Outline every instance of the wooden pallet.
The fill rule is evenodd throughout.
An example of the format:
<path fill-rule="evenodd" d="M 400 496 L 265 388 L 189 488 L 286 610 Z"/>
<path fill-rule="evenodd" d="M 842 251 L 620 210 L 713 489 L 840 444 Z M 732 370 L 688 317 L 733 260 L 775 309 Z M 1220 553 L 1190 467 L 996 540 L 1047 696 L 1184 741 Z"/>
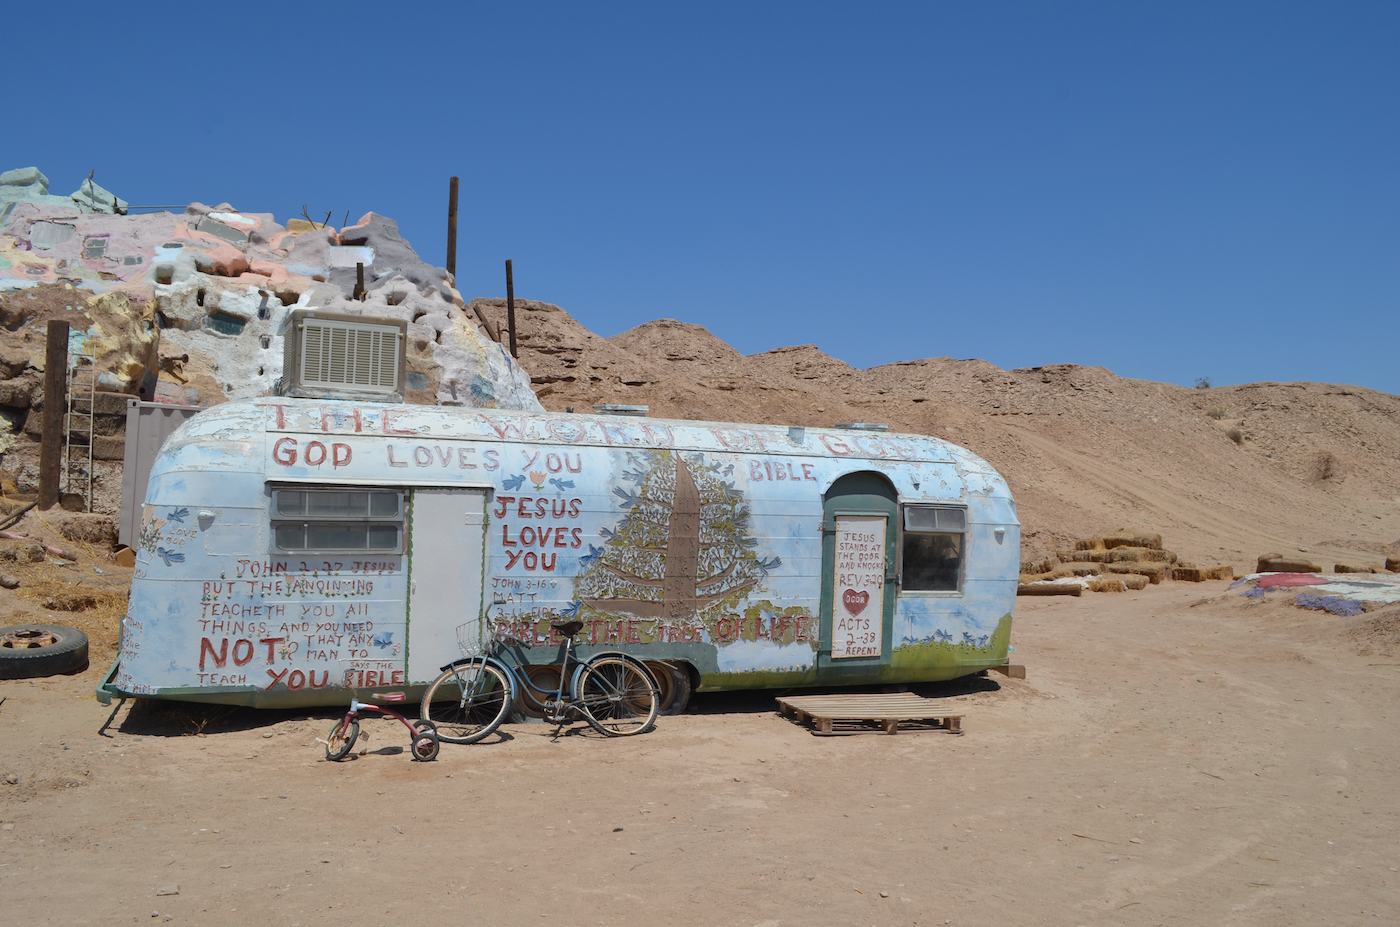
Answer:
<path fill-rule="evenodd" d="M 949 714 L 944 705 L 935 700 L 923 698 L 910 693 L 886 694 L 840 694 L 786 697 L 777 699 L 779 714 L 803 724 L 811 722 L 815 734 L 832 734 L 835 723 L 855 723 L 864 728 L 876 723 L 887 734 L 896 734 L 902 725 L 916 724 L 961 735 L 961 715 Z"/>

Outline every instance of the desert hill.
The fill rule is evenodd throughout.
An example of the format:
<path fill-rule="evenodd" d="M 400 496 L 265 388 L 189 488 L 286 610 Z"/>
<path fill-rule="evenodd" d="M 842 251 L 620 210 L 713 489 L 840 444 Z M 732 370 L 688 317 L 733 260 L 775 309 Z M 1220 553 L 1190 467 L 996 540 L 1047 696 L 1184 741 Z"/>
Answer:
<path fill-rule="evenodd" d="M 1380 562 L 1400 534 L 1400 397 L 1360 387 L 1312 383 L 1260 383 L 1202 389 L 1118 377 L 1105 368 L 1059 364 L 1006 371 L 981 360 L 922 359 L 858 370 L 808 344 L 745 356 L 697 325 L 662 318 L 607 339 L 593 334 L 556 305 L 517 299 L 519 355 L 541 402 L 549 409 L 587 411 L 599 403 L 647 404 L 656 417 L 828 426 L 849 421 L 887 422 L 892 430 L 936 435 L 964 446 L 996 465 L 1012 485 L 1023 526 L 1023 556 L 1029 559 L 1066 546 L 1071 539 L 1123 528 L 1160 532 L 1172 548 L 1188 559 L 1251 569 L 1258 554 L 1300 552 L 1321 564 Z M 473 300 L 491 320 L 504 327 L 505 300 Z"/>

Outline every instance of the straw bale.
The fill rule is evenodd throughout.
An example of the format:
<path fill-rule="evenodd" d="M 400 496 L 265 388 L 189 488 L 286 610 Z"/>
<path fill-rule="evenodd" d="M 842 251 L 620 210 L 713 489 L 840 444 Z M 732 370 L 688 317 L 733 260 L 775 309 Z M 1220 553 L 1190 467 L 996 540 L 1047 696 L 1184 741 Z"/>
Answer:
<path fill-rule="evenodd" d="M 1100 539 L 1106 548 L 1111 549 L 1123 547 L 1139 547 L 1157 549 L 1162 549 L 1162 540 L 1160 534 L 1134 533 L 1123 533 L 1112 535 L 1106 535 Z"/>
<path fill-rule="evenodd" d="M 1106 550 L 1103 538 L 1092 538 L 1076 540 L 1075 547 L 1075 551 Z"/>

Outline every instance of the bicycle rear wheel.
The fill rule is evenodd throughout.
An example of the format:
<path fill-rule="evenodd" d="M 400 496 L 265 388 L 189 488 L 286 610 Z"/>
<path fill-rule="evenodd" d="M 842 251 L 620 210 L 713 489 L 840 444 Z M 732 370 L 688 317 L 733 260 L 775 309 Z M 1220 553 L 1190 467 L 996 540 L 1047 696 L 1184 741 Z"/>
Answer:
<path fill-rule="evenodd" d="M 575 703 L 592 727 L 607 736 L 628 736 L 644 733 L 653 729 L 658 712 L 659 697 L 657 684 L 647 668 L 639 662 L 620 654 L 603 654 L 589 661 L 576 678 L 574 697 Z"/>
<path fill-rule="evenodd" d="M 505 672 L 493 664 L 478 659 L 449 667 L 429 688 L 422 699 L 420 717 L 436 724 L 438 739 L 451 743 L 470 744 L 488 736 L 502 723 L 510 706 L 513 688 Z"/>

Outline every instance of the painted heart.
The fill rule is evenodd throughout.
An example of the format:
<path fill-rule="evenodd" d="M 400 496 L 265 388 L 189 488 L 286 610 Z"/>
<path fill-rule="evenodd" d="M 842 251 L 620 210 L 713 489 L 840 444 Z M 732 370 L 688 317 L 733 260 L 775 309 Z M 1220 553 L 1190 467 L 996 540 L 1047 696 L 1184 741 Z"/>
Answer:
<path fill-rule="evenodd" d="M 870 594 L 867 590 L 858 592 L 852 589 L 847 589 L 843 593 L 842 599 L 845 610 L 853 616 L 859 615 L 866 607 L 869 602 Z"/>

